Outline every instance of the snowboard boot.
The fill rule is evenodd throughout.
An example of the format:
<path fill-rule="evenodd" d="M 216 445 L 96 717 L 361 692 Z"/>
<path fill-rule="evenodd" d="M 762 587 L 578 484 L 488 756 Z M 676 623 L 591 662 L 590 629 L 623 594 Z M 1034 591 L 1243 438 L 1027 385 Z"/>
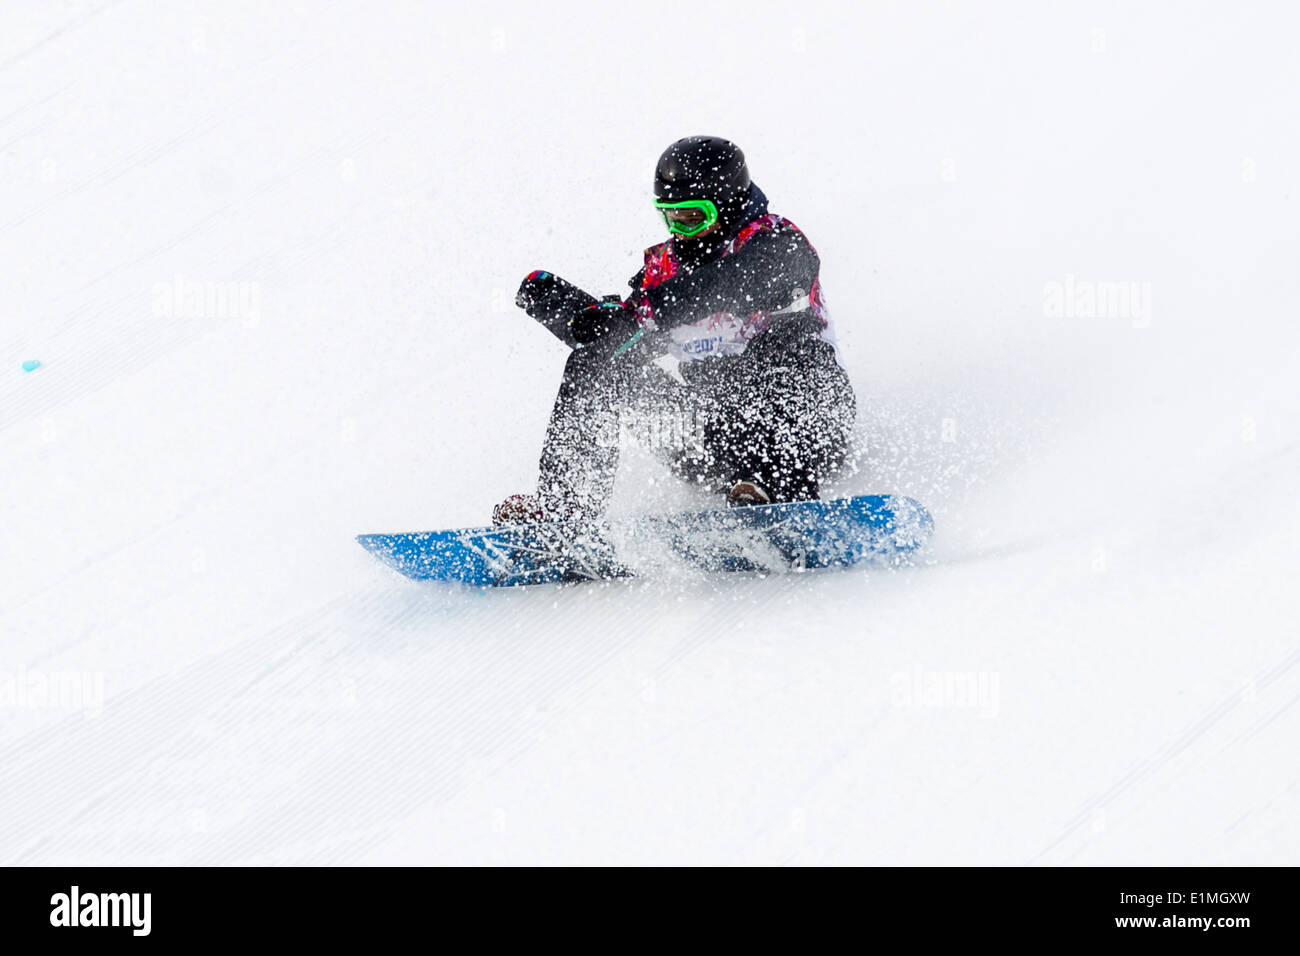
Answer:
<path fill-rule="evenodd" d="M 516 494 L 510 496 L 494 507 L 492 515 L 492 525 L 532 523 L 545 521 L 544 509 L 538 496 L 527 494 Z"/>
<path fill-rule="evenodd" d="M 727 496 L 727 504 L 732 507 L 771 504 L 771 497 L 761 485 L 751 480 L 742 480 L 734 483 Z"/>
<path fill-rule="evenodd" d="M 573 507 L 547 507 L 537 494 L 516 494 L 508 497 L 493 508 L 492 525 L 527 524 L 574 519 L 580 516 L 578 510 Z"/>

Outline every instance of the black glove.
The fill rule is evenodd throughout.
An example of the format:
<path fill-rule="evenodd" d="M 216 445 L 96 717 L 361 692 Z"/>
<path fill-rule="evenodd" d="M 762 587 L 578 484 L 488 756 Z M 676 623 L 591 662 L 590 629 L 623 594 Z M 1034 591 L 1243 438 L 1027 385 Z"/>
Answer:
<path fill-rule="evenodd" d="M 571 319 L 584 308 L 597 302 L 596 298 L 554 274 L 539 270 L 531 273 L 522 281 L 516 296 L 516 304 L 555 335 L 571 345 L 575 344 L 569 335 L 569 324 Z"/>
<path fill-rule="evenodd" d="M 641 328 L 632 309 L 617 296 L 606 296 L 602 301 L 590 304 L 575 315 L 569 323 L 569 332 L 573 340 L 584 345 L 612 336 L 621 341 L 627 340 Z"/>

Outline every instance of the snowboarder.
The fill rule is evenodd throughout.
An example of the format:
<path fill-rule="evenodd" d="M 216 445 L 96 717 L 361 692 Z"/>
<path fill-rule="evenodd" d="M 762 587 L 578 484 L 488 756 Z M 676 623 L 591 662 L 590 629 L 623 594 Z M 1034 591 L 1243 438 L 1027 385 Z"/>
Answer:
<path fill-rule="evenodd" d="M 768 211 L 767 199 L 750 177 L 744 154 L 734 143 L 717 137 L 692 136 L 674 142 L 658 159 L 654 182 L 656 202 L 671 236 L 645 252 L 644 266 L 630 281 L 631 295 L 595 298 L 545 270 L 528 274 L 518 290 L 517 304 L 572 347 L 545 437 L 537 494 L 512 495 L 493 510 L 496 524 L 601 516 L 612 492 L 621 446 L 631 439 L 650 446 L 677 476 L 725 492 L 729 506 L 817 499 L 821 483 L 843 464 L 856 408 L 850 381 L 838 361 L 819 279 L 819 258 L 796 225 Z"/>

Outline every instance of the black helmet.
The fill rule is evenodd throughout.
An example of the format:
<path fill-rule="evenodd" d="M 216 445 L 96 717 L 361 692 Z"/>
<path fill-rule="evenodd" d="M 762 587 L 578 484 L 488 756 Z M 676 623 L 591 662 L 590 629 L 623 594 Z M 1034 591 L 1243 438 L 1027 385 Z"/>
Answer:
<path fill-rule="evenodd" d="M 688 200 L 709 200 L 720 206 L 733 204 L 748 196 L 750 177 L 743 152 L 737 145 L 725 139 L 709 136 L 691 136 L 676 141 L 663 152 L 656 166 L 654 189 L 656 197 L 660 202 L 676 202 Z"/>

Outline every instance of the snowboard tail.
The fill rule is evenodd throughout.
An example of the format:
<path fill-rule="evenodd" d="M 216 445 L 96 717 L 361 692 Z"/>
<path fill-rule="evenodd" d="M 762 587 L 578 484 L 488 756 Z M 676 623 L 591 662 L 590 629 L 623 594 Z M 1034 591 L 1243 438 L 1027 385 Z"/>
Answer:
<path fill-rule="evenodd" d="M 859 564 L 864 562 L 903 563 L 928 540 L 934 524 L 923 506 L 908 497 L 872 495 L 826 501 L 810 501 L 639 517 L 613 522 L 552 522 L 430 532 L 359 535 L 358 540 L 369 552 L 411 579 L 454 582 L 481 587 L 519 586 L 570 581 L 589 581 L 650 574 L 666 566 L 683 565 L 707 571 L 757 571 L 780 572 Z"/>

